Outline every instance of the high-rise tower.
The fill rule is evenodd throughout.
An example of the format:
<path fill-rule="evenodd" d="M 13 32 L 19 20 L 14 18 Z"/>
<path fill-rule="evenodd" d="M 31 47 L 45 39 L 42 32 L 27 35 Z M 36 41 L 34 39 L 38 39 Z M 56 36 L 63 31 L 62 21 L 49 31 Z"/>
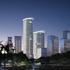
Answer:
<path fill-rule="evenodd" d="M 33 18 L 29 17 L 31 18 L 27 18 L 23 19 L 23 30 L 22 43 L 22 48 L 23 52 L 27 55 L 28 58 L 32 58 L 33 56 L 33 26 L 32 22 Z"/>
<path fill-rule="evenodd" d="M 45 31 L 35 31 L 37 32 L 33 32 L 33 54 L 35 59 L 36 59 L 40 56 L 38 55 L 42 55 L 42 50 L 39 51 L 38 49 L 40 49 L 44 48 L 45 41 L 44 37 L 45 39 Z M 38 54 L 38 52 L 39 52 L 39 53 Z"/>
<path fill-rule="evenodd" d="M 13 53 L 12 48 L 13 48 L 12 37 L 8 37 L 7 44 L 11 53 L 12 51 Z"/>
<path fill-rule="evenodd" d="M 70 31 L 63 31 L 63 39 L 70 39 Z"/>
<path fill-rule="evenodd" d="M 63 37 L 60 41 L 60 48 L 61 50 L 60 51 L 62 52 L 60 53 L 70 51 L 70 31 L 69 30 L 65 30 L 64 32 L 63 30 Z"/>
<path fill-rule="evenodd" d="M 49 37 L 48 35 L 47 42 L 47 56 L 50 56 L 54 54 L 59 53 L 59 40 L 57 36 L 51 35 Z"/>
<path fill-rule="evenodd" d="M 21 52 L 21 36 L 16 36 L 14 37 L 15 45 L 15 52 L 17 53 Z"/>

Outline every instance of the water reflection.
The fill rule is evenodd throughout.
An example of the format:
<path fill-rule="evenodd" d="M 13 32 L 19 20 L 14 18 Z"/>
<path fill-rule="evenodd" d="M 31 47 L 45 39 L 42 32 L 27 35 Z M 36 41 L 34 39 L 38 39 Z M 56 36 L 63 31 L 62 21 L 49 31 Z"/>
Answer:
<path fill-rule="evenodd" d="M 14 66 L 14 68 L 12 67 L 6 67 L 5 69 L 1 67 L 0 66 L 0 70 L 70 70 L 70 66 L 66 65 L 68 66 L 64 65 L 66 66 L 62 65 L 52 64 L 43 64 L 33 63 L 31 64 L 22 66 L 16 67 L 18 66 Z"/>
<path fill-rule="evenodd" d="M 22 66 L 16 67 L 18 66 L 14 66 L 14 68 L 10 66 L 7 67 L 5 64 L 5 67 L 3 66 L 0 67 L 0 70 L 39 70 L 39 68 L 40 64 L 35 63 L 31 63 L 33 64 L 30 64 Z"/>

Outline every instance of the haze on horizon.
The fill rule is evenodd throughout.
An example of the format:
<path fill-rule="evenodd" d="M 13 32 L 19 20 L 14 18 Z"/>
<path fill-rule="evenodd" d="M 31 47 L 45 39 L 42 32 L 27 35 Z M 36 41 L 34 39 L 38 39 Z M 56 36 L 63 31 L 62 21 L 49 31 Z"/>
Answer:
<path fill-rule="evenodd" d="M 68 0 L 0 0 L 0 40 L 7 40 L 8 35 L 9 36 L 13 36 L 11 37 L 18 35 L 22 35 L 22 19 L 26 17 L 33 17 L 34 19 L 33 23 L 34 27 L 34 31 L 41 30 L 45 30 L 46 32 L 47 37 L 48 35 L 52 35 L 52 34 L 54 35 L 61 36 L 62 31 L 65 30 L 70 30 L 70 1 Z"/>

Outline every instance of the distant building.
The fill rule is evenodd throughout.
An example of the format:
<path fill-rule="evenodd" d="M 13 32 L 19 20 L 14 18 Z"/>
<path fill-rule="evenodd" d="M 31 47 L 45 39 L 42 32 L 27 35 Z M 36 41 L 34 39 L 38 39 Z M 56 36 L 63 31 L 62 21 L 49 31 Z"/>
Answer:
<path fill-rule="evenodd" d="M 37 53 L 38 55 L 37 51 L 38 53 L 38 49 L 39 47 L 41 51 L 41 48 L 44 48 L 45 47 L 44 43 L 45 45 L 45 38 L 44 40 L 45 35 L 45 31 L 35 31 L 37 32 L 33 32 L 33 52 L 34 58 L 38 58 Z M 41 55 L 41 53 L 38 54 Z"/>
<path fill-rule="evenodd" d="M 63 31 L 63 39 L 70 39 L 70 31 Z"/>
<path fill-rule="evenodd" d="M 63 38 L 59 40 L 59 43 L 60 53 L 64 53 L 64 47 L 65 43 L 64 45 L 65 41 L 65 38 L 64 40 Z"/>
<path fill-rule="evenodd" d="M 21 36 L 16 36 L 14 37 L 15 45 L 15 53 L 17 53 L 21 52 L 21 43 L 22 45 L 21 40 Z"/>
<path fill-rule="evenodd" d="M 8 44 L 12 44 L 12 37 L 8 37 Z"/>
<path fill-rule="evenodd" d="M 60 41 L 59 43 L 60 47 L 60 49 L 61 53 L 66 52 L 70 50 L 70 31 L 68 30 L 64 31 L 63 32 L 63 37 Z"/>
<path fill-rule="evenodd" d="M 49 37 L 48 35 L 47 46 L 47 56 L 50 56 L 54 54 L 59 53 L 59 40 L 57 36 L 51 35 Z"/>
<path fill-rule="evenodd" d="M 22 43 L 22 48 L 23 52 L 27 55 L 28 58 L 32 58 L 33 56 L 33 26 L 32 22 L 33 18 L 26 18 L 24 19 L 23 20 L 23 30 Z"/>
<path fill-rule="evenodd" d="M 60 43 L 60 47 L 61 53 L 65 52 L 70 51 L 70 39 L 61 39 Z"/>
<path fill-rule="evenodd" d="M 12 52 L 13 45 L 12 38 L 13 37 L 8 37 L 7 43 L 9 47 L 10 52 Z"/>

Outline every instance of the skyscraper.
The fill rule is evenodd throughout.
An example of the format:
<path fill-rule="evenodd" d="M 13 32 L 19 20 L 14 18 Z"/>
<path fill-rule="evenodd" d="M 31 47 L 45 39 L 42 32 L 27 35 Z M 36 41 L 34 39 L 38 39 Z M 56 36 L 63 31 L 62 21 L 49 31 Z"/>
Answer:
<path fill-rule="evenodd" d="M 37 48 L 38 50 L 40 48 L 41 51 L 41 48 L 44 48 L 45 38 L 44 40 L 45 35 L 45 31 L 35 31 L 37 32 L 33 32 L 33 52 L 34 58 L 38 59 L 36 58 L 40 57 L 36 55 L 39 54 L 37 55 L 41 55 L 41 53 L 38 54 Z"/>
<path fill-rule="evenodd" d="M 61 39 L 60 42 L 60 49 L 61 53 L 65 52 L 70 51 L 70 39 Z"/>
<path fill-rule="evenodd" d="M 12 44 L 12 37 L 8 37 L 8 44 Z"/>
<path fill-rule="evenodd" d="M 21 36 L 16 36 L 14 37 L 15 45 L 15 53 L 17 53 L 21 52 Z"/>
<path fill-rule="evenodd" d="M 63 31 L 63 39 L 70 39 L 70 31 Z"/>
<path fill-rule="evenodd" d="M 70 51 L 70 31 L 68 30 L 64 31 L 63 32 L 63 37 L 61 41 L 62 43 L 63 44 L 59 43 L 61 44 L 60 47 L 60 48 L 64 47 L 63 51 L 64 49 L 64 52 Z M 62 49 L 61 50 L 62 52 Z"/>
<path fill-rule="evenodd" d="M 51 35 L 52 36 L 48 36 L 47 45 L 47 56 L 50 56 L 54 54 L 59 53 L 59 40 L 57 36 Z"/>
<path fill-rule="evenodd" d="M 64 44 L 65 46 L 64 42 L 65 44 L 65 39 L 61 38 L 59 41 L 59 43 L 60 53 L 64 53 Z"/>
<path fill-rule="evenodd" d="M 23 20 L 23 30 L 22 43 L 22 48 L 23 52 L 27 55 L 28 58 L 32 58 L 33 56 L 33 26 L 32 22 L 33 18 L 26 18 L 24 19 Z"/>
<path fill-rule="evenodd" d="M 12 52 L 13 45 L 12 38 L 13 37 L 8 37 L 7 44 L 9 47 L 10 52 Z"/>

